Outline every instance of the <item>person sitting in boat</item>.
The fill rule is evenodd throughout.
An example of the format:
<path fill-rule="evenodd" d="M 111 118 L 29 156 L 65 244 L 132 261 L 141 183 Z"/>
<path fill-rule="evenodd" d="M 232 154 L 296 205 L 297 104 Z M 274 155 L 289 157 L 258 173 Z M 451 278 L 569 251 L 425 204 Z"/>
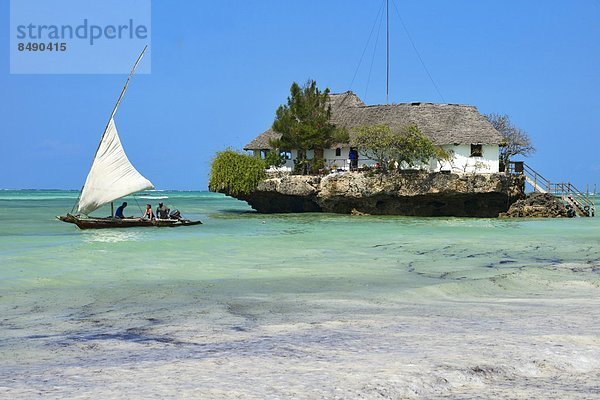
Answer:
<path fill-rule="evenodd" d="M 170 209 L 165 206 L 162 202 L 160 202 L 157 208 L 156 212 L 157 218 L 162 219 L 169 219 L 170 216 L 169 215 Z"/>
<path fill-rule="evenodd" d="M 147 204 L 146 207 L 146 209 L 143 216 L 142 215 L 142 219 L 145 219 L 154 220 L 155 217 L 153 212 L 151 204 Z"/>
<path fill-rule="evenodd" d="M 123 202 L 121 206 L 117 208 L 115 215 L 115 218 L 119 218 L 121 219 L 125 218 L 124 214 L 123 213 L 124 210 L 127 206 L 127 202 Z"/>

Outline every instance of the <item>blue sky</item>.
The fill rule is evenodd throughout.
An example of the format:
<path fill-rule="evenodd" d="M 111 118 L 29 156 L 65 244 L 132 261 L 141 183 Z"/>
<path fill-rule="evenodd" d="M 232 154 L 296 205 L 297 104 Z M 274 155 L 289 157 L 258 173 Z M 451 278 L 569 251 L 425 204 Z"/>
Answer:
<path fill-rule="evenodd" d="M 152 1 L 151 75 L 136 75 L 115 119 L 127 152 L 134 165 L 160 189 L 206 190 L 210 161 L 215 152 L 229 147 L 240 148 L 272 123 L 276 107 L 285 101 L 292 81 L 303 82 L 310 78 L 338 93 L 352 88 L 367 104 L 385 103 L 385 54 L 383 29 L 373 58 L 372 40 L 351 88 L 350 84 L 382 1 L 378 0 L 232 1 Z M 476 105 L 482 113 L 508 113 L 515 124 L 530 133 L 538 152 L 526 161 L 550 180 L 570 180 L 581 186 L 600 182 L 600 21 L 600 0 L 552 1 L 457 1 L 437 0 L 414 2 L 396 0 L 402 18 L 445 102 Z M 9 31 L 0 29 L 0 108 L 2 144 L 0 188 L 79 188 L 83 183 L 99 139 L 126 75 L 9 75 Z M 390 100 L 395 103 L 412 101 L 443 102 L 420 62 L 392 6 L 391 15 L 391 69 Z M 9 2 L 5 0 L 0 7 L 0 19 L 8 26 Z M 369 80 L 369 66 L 374 59 Z"/>

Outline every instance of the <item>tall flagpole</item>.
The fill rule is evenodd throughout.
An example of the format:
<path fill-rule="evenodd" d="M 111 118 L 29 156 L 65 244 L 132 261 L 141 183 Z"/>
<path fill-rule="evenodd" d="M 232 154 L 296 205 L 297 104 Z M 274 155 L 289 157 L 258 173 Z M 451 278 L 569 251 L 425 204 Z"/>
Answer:
<path fill-rule="evenodd" d="M 389 58 L 390 54 L 390 44 L 389 21 L 389 0 L 386 0 L 386 19 L 387 41 L 387 47 L 386 68 L 387 68 L 386 73 L 386 104 L 388 104 L 389 96 L 389 80 L 390 62 Z"/>

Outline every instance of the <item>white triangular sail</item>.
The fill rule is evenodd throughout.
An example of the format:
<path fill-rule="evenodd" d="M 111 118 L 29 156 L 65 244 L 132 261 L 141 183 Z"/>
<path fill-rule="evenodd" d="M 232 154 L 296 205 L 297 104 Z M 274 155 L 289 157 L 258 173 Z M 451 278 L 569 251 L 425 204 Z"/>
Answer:
<path fill-rule="evenodd" d="M 152 183 L 138 172 L 128 159 L 121 144 L 113 117 L 111 118 L 103 136 L 81 194 L 78 206 L 78 212 L 86 215 L 110 202 L 133 193 L 154 188 Z"/>

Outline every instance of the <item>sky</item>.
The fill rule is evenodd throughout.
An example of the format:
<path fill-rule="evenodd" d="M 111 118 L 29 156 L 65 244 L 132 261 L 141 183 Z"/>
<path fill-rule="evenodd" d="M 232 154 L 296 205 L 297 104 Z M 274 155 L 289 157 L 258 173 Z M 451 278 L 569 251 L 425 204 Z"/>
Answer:
<path fill-rule="evenodd" d="M 297 1 L 265 0 L 229 0 L 209 1 L 153 0 L 150 51 L 151 73 L 135 75 L 115 118 L 126 152 L 137 169 L 159 189 L 206 190 L 211 159 L 216 152 L 229 147 L 239 149 L 272 124 L 276 108 L 286 101 L 291 83 L 315 79 L 321 88 L 329 87 L 333 93 L 353 90 L 368 104 L 385 104 L 385 29 L 375 22 L 383 0 L 309 0 Z M 585 190 L 586 184 L 600 184 L 600 0 L 405 1 L 390 0 L 390 103 L 417 102 L 472 104 L 483 113 L 508 114 L 515 125 L 529 133 L 538 151 L 525 162 L 551 181 L 571 181 Z M 10 75 L 9 0 L 0 1 L 0 49 L 1 189 L 80 189 L 85 179 L 98 143 L 127 74 Z M 127 64 L 132 64 L 138 54 L 132 54 Z"/>

